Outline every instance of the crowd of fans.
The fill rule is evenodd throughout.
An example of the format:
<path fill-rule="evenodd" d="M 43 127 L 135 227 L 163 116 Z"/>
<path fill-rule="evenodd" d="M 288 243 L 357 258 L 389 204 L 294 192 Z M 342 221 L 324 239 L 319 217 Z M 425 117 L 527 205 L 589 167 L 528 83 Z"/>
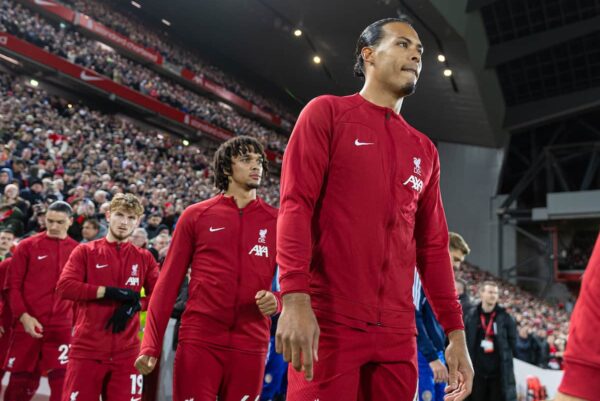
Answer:
<path fill-rule="evenodd" d="M 516 341 L 516 353 L 515 357 L 543 368 L 554 369 L 561 369 L 563 356 L 567 339 L 570 314 L 562 305 L 553 306 L 512 284 L 498 279 L 490 273 L 468 263 L 462 263 L 459 269 L 455 271 L 456 277 L 467 283 L 467 291 L 473 303 L 478 302 L 479 284 L 486 281 L 493 281 L 498 283 L 500 296 L 499 302 L 516 321 L 518 333 Z"/>
<path fill-rule="evenodd" d="M 147 68 L 126 58 L 107 46 L 86 38 L 68 27 L 55 27 L 38 15 L 11 0 L 5 0 L 0 9 L 0 29 L 15 35 L 71 62 L 91 69 L 115 81 L 156 99 L 173 107 L 237 134 L 247 134 L 259 138 L 267 148 L 281 152 L 285 149 L 286 138 L 252 119 L 242 116 L 229 106 L 194 93 Z"/>
<path fill-rule="evenodd" d="M 118 192 L 133 192 L 142 199 L 147 214 L 143 225 L 150 240 L 161 233 L 170 234 L 182 210 L 190 204 L 206 199 L 215 194 L 210 166 L 212 151 L 194 146 L 184 146 L 181 140 L 159 131 L 141 128 L 126 119 L 101 113 L 82 105 L 74 105 L 65 100 L 24 84 L 18 77 L 0 72 L 0 141 L 3 145 L 0 155 L 0 228 L 11 228 L 19 238 L 44 230 L 44 215 L 48 204 L 56 200 L 65 200 L 73 206 L 75 213 L 74 223 L 69 233 L 74 239 L 83 240 L 86 233 L 93 232 L 100 237 L 106 228 L 104 213 L 111 197 Z M 270 177 L 258 193 L 269 203 L 278 205 L 278 177 Z M 94 239 L 86 234 L 86 240 Z"/>
<path fill-rule="evenodd" d="M 61 0 L 73 9 L 87 15 L 107 26 L 113 30 L 129 38 L 134 42 L 142 45 L 148 49 L 154 50 L 162 55 L 169 63 L 189 69 L 198 75 L 202 75 L 236 93 L 262 108 L 266 110 L 281 116 L 289 121 L 293 121 L 294 117 L 279 104 L 258 94 L 232 77 L 212 65 L 201 59 L 190 51 L 175 45 L 158 33 L 152 31 L 142 24 L 133 12 L 122 15 L 122 11 L 117 11 L 105 3 L 94 1 L 72 0 Z"/>

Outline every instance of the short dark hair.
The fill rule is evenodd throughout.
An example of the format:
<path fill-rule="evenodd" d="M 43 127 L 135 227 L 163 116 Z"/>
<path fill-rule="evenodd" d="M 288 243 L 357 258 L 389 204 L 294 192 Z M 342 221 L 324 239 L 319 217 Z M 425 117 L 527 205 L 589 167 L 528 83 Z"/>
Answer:
<path fill-rule="evenodd" d="M 100 225 L 99 221 L 95 218 L 89 218 L 85 219 L 82 225 L 82 226 L 87 223 L 91 225 L 94 229 L 98 230 L 100 229 Z"/>
<path fill-rule="evenodd" d="M 486 286 L 490 286 L 495 287 L 499 289 L 499 286 L 497 282 L 489 280 L 487 280 L 482 283 L 481 282 L 480 291 L 483 291 Z"/>
<path fill-rule="evenodd" d="M 15 231 L 12 227 L 8 226 L 6 227 L 0 228 L 0 233 L 9 233 L 13 235 L 14 236 L 16 236 Z"/>
<path fill-rule="evenodd" d="M 67 203 L 63 201 L 55 201 L 48 207 L 47 211 L 52 211 L 64 213 L 69 217 L 72 217 L 73 213 L 73 210 L 71 206 Z"/>
<path fill-rule="evenodd" d="M 383 36 L 383 27 L 388 24 L 396 22 L 408 24 L 412 26 L 412 22 L 407 17 L 401 16 L 402 17 L 387 18 L 379 20 L 371 24 L 363 30 L 357 41 L 355 52 L 354 75 L 358 77 L 365 77 L 364 61 L 362 57 L 362 49 L 366 47 L 376 46 L 381 40 Z"/>
<path fill-rule="evenodd" d="M 252 152 L 262 155 L 263 178 L 267 176 L 268 170 L 268 162 L 262 144 L 255 138 L 248 136 L 239 136 L 222 143 L 215 153 L 213 162 L 214 174 L 214 184 L 220 191 L 227 191 L 229 185 L 229 181 L 228 177 L 232 174 L 232 157 L 239 156 Z"/>

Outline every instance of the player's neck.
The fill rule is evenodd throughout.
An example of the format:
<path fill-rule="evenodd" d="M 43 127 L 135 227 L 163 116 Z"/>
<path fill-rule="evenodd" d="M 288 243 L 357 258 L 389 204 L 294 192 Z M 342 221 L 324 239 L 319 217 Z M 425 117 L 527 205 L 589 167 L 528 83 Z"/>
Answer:
<path fill-rule="evenodd" d="M 401 109 L 403 102 L 403 98 L 381 86 L 377 81 L 367 80 L 359 94 L 366 100 L 378 106 L 389 108 L 393 110 L 396 114 L 400 114 Z"/>
<path fill-rule="evenodd" d="M 121 239 L 116 238 L 109 229 L 107 234 L 106 237 L 106 241 L 110 243 L 115 243 L 119 244 L 124 243 L 128 241 L 129 237 Z"/>
<path fill-rule="evenodd" d="M 256 200 L 256 189 L 251 189 L 249 190 L 238 186 L 231 182 L 227 190 L 224 194 L 225 197 L 231 197 L 235 202 L 237 206 L 241 209 L 247 206 L 252 201 Z"/>

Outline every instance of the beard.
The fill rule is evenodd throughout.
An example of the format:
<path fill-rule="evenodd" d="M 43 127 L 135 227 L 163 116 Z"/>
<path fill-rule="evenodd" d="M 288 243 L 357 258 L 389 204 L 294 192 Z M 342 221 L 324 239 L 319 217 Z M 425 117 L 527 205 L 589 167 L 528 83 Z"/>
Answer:
<path fill-rule="evenodd" d="M 123 241 L 130 237 L 133 231 L 133 230 L 128 233 L 129 234 L 124 235 L 120 235 L 115 232 L 110 226 L 109 229 L 109 230 L 112 236 L 119 241 Z"/>
<path fill-rule="evenodd" d="M 416 89 L 416 82 L 412 82 L 404 85 L 403 87 L 399 88 L 399 94 L 403 97 L 409 96 L 415 93 Z"/>

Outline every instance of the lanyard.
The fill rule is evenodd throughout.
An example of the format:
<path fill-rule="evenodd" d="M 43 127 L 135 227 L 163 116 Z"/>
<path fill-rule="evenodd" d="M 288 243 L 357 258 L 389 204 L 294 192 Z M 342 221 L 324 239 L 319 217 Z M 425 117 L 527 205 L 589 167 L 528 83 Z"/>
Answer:
<path fill-rule="evenodd" d="M 491 315 L 488 324 L 486 325 L 485 321 L 485 317 L 483 313 L 480 316 L 482 328 L 484 328 L 485 332 L 485 336 L 486 338 L 491 337 L 493 337 L 494 334 L 493 329 L 493 322 L 496 315 L 496 314 L 495 310 Z"/>

